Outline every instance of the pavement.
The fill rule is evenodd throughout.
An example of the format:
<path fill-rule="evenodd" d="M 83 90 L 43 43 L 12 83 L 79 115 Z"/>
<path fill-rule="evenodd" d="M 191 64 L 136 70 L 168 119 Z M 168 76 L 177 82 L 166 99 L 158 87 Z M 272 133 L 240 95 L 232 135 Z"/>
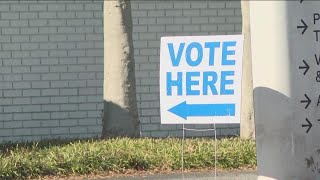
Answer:
<path fill-rule="evenodd" d="M 257 179 L 257 175 L 255 171 L 228 171 L 226 172 L 217 172 L 217 176 L 215 179 L 214 174 L 214 172 L 210 172 L 192 173 L 184 173 L 184 179 L 187 180 L 255 180 Z M 94 179 L 97 180 L 179 180 L 183 179 L 182 174 L 180 173 L 175 173 L 173 174 L 168 174 L 146 175 L 142 175 L 126 177 L 122 177 L 104 178 Z"/>

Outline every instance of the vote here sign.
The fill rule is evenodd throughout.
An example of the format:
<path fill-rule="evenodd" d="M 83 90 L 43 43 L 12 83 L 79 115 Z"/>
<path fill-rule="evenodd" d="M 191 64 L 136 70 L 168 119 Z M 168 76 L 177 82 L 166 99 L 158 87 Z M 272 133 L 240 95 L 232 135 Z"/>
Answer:
<path fill-rule="evenodd" d="M 243 35 L 227 35 L 225 36 L 187 36 L 165 37 L 161 37 L 160 60 L 160 98 L 161 120 L 161 124 L 202 124 L 225 123 L 240 123 L 241 93 L 242 60 L 243 48 Z"/>

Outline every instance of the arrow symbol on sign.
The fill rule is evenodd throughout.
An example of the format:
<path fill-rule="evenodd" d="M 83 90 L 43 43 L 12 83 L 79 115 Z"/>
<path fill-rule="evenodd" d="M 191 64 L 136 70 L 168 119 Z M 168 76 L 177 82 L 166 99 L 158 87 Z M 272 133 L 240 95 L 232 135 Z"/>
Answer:
<path fill-rule="evenodd" d="M 307 103 L 307 106 L 306 104 L 305 109 L 307 109 L 311 102 L 311 100 L 305 93 L 304 96 L 305 96 L 307 100 L 302 100 L 299 102 L 303 103 Z"/>
<path fill-rule="evenodd" d="M 188 118 L 186 117 L 195 116 L 199 117 L 210 116 L 235 116 L 235 104 L 187 104 L 185 100 L 184 102 L 181 103 L 169 109 L 168 111 L 186 120 Z"/>
<path fill-rule="evenodd" d="M 311 122 L 307 119 L 309 118 L 306 118 L 306 120 L 308 124 L 303 124 L 302 127 L 308 127 L 307 131 L 305 132 L 308 133 L 309 132 L 312 126 Z"/>
<path fill-rule="evenodd" d="M 297 26 L 298 30 L 299 29 L 303 28 L 302 35 L 304 34 L 308 27 L 306 23 L 301 19 L 301 21 L 303 24 L 303 26 Z"/>
<path fill-rule="evenodd" d="M 310 67 L 306 62 L 307 61 L 303 60 L 304 66 L 299 66 L 299 69 L 305 69 L 304 74 L 303 72 L 304 76 L 308 71 Z"/>

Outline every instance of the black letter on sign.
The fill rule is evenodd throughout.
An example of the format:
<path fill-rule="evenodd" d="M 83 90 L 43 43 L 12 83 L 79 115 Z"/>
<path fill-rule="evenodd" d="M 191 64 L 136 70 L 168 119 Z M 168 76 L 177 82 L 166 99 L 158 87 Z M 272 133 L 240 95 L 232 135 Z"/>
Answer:
<path fill-rule="evenodd" d="M 316 34 L 316 41 L 320 40 L 319 39 L 318 34 L 319 31 L 320 33 L 320 30 L 314 30 L 314 31 Z"/>
<path fill-rule="evenodd" d="M 313 17 L 314 15 L 314 24 L 316 24 L 316 21 L 320 19 L 320 15 L 318 13 L 314 13 Z"/>
<path fill-rule="evenodd" d="M 320 94 L 318 98 L 317 106 L 319 106 L 320 102 Z"/>
<path fill-rule="evenodd" d="M 318 66 L 320 63 L 320 57 L 319 55 L 319 59 L 315 53 L 316 62 Z"/>

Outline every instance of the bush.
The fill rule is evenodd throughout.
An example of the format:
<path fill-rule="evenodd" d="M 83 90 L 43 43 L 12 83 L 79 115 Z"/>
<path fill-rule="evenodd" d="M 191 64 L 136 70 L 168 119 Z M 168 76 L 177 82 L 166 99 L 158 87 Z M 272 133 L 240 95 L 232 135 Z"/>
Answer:
<path fill-rule="evenodd" d="M 140 139 L 118 138 L 116 139 L 98 140 L 60 141 L 51 141 L 28 144 L 11 145 L 7 144 L 0 146 L 0 179 L 22 179 L 52 175 L 77 175 L 110 171 L 118 173 L 122 173 L 131 170 L 177 170 L 181 168 L 181 139 L 172 138 L 164 139 L 158 139 L 144 138 Z M 230 169 L 244 167 L 256 167 L 255 141 L 241 140 L 237 138 L 230 139 L 222 139 L 217 142 L 217 168 Z M 185 168 L 213 168 L 215 163 L 214 153 L 214 141 L 211 139 L 185 139 L 184 164 Z"/>

